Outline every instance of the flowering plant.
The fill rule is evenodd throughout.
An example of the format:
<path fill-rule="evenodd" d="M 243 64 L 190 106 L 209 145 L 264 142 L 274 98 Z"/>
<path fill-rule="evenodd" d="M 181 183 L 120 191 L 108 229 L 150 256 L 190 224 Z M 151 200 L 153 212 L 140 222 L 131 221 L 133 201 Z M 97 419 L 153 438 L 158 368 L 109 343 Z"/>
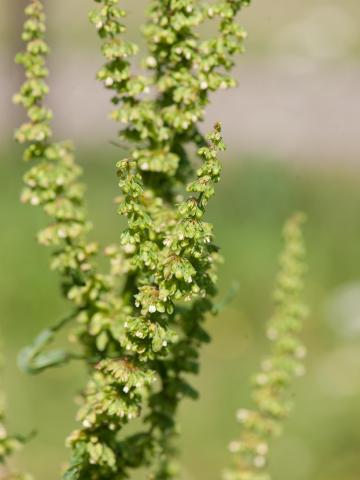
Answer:
<path fill-rule="evenodd" d="M 116 165 L 121 195 L 118 199 L 118 213 L 127 219 L 127 227 L 119 236 L 119 241 L 104 248 L 110 264 L 107 273 L 99 271 L 96 260 L 100 254 L 99 245 L 88 238 L 91 227 L 84 203 L 84 186 L 79 180 L 81 172 L 75 161 L 73 148 L 70 143 L 53 141 L 51 125 L 52 113 L 44 103 L 48 92 L 46 58 L 49 49 L 45 41 L 45 16 L 41 0 L 30 0 L 23 35 L 27 47 L 16 59 L 25 68 L 26 80 L 14 100 L 27 110 L 28 121 L 16 131 L 16 141 L 27 144 L 24 159 L 33 164 L 25 175 L 22 202 L 42 207 L 51 223 L 38 234 L 39 243 L 52 248 L 51 267 L 59 272 L 62 292 L 71 305 L 69 315 L 40 334 L 32 345 L 22 352 L 19 359 L 21 368 L 32 374 L 78 359 L 86 363 L 88 378 L 78 415 L 79 427 L 67 439 L 72 458 L 62 477 L 66 480 L 127 479 L 135 469 L 147 467 L 151 479 L 163 480 L 178 477 L 176 464 L 177 410 L 183 397 L 197 398 L 197 393 L 187 377 L 199 371 L 199 347 L 210 338 L 203 324 L 208 313 L 217 313 L 218 307 L 213 299 L 216 294 L 217 266 L 220 260 L 219 250 L 214 241 L 213 226 L 204 219 L 209 200 L 213 197 L 222 170 L 218 155 L 225 149 L 219 122 L 208 136 L 204 136 L 199 128 L 212 92 L 234 86 L 235 82 L 228 72 L 233 68 L 235 54 L 242 52 L 246 33 L 235 21 L 236 15 L 250 0 L 218 0 L 211 4 L 190 0 L 152 0 L 144 31 L 149 53 L 142 61 L 144 74 L 134 74 L 132 57 L 137 55 L 138 47 L 124 38 L 126 12 L 118 6 L 118 0 L 94 0 L 99 5 L 88 15 L 100 38 L 105 63 L 98 73 L 98 78 L 113 94 L 113 119 L 123 125 L 118 135 L 127 150 Z M 293 302 L 297 301 L 298 285 L 289 293 L 285 282 L 296 282 L 301 273 L 299 221 L 293 220 L 287 230 L 288 245 L 284 259 L 284 283 L 279 283 L 279 321 L 274 320 L 275 348 L 265 382 L 287 382 L 297 365 L 293 359 L 301 351 L 292 334 L 299 315 Z M 272 395 L 258 381 L 257 396 L 261 405 L 261 422 L 268 422 L 276 407 L 282 408 L 280 389 Z M 46 351 L 57 332 L 69 323 L 73 325 L 71 337 L 76 345 L 73 350 Z M 214 37 L 204 39 L 196 31 L 209 20 L 219 27 Z M 264 478 L 242 473 L 242 466 L 231 478 L 242 480 Z M 200 164 L 195 170 L 189 152 L 191 145 L 196 148 Z M 12 450 L 11 439 L 6 438 L 0 461 Z M 295 308 L 292 318 L 285 318 L 287 309 Z M 246 422 L 246 443 L 251 429 Z M 124 427 L 134 424 L 131 435 Z M 255 455 L 255 467 L 263 467 Z M 257 452 L 264 433 L 254 447 Z"/>

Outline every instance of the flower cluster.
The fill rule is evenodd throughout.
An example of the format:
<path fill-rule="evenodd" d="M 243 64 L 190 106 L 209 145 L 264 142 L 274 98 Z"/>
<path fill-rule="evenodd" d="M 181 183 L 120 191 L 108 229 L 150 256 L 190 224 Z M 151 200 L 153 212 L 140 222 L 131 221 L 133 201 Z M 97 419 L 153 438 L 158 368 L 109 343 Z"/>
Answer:
<path fill-rule="evenodd" d="M 26 81 L 14 98 L 15 102 L 25 107 L 29 120 L 16 131 L 15 137 L 18 142 L 28 144 L 23 159 L 34 164 L 24 176 L 25 187 L 21 198 L 23 202 L 35 206 L 42 206 L 47 215 L 52 219 L 48 227 L 39 233 L 38 238 L 41 244 L 53 247 L 52 267 L 60 272 L 65 295 L 70 295 L 71 287 L 84 285 L 93 272 L 93 258 L 97 251 L 97 244 L 86 242 L 86 235 L 90 227 L 84 207 L 84 186 L 77 181 L 82 171 L 75 163 L 72 146 L 67 142 L 58 143 L 51 141 L 52 133 L 50 123 L 53 113 L 43 104 L 48 90 L 46 79 L 48 73 L 44 59 L 48 53 L 48 47 L 44 40 L 45 32 L 45 17 L 41 1 L 33 0 L 26 9 L 27 19 L 24 26 L 23 39 L 26 43 L 26 50 L 16 56 L 16 62 L 24 66 L 26 74 Z"/>
<path fill-rule="evenodd" d="M 253 381 L 253 398 L 256 406 L 254 410 L 240 409 L 237 413 L 237 419 L 240 423 L 242 428 L 240 440 L 231 442 L 229 448 L 234 456 L 234 468 L 224 474 L 225 480 L 270 480 L 270 476 L 267 472 L 269 445 L 269 440 L 281 433 L 283 420 L 287 417 L 291 406 L 288 393 L 294 377 L 301 376 L 304 372 L 303 359 L 306 354 L 305 348 L 298 337 L 307 310 L 301 300 L 303 285 L 303 278 L 306 268 L 304 264 L 305 251 L 301 228 L 304 219 L 302 214 L 298 214 L 289 220 L 284 229 L 285 247 L 280 260 L 280 271 L 274 296 L 275 304 L 275 312 L 269 322 L 267 334 L 272 344 L 271 355 L 263 361 L 261 371 L 255 377 Z"/>

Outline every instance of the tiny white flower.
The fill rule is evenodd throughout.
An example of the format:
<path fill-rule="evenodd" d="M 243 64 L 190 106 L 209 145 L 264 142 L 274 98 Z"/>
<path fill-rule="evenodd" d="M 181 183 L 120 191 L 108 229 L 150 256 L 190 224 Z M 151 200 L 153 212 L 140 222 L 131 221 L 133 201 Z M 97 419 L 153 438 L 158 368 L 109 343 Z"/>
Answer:
<path fill-rule="evenodd" d="M 162 346 L 165 347 L 169 344 L 167 342 L 165 339 L 162 343 Z"/>
<path fill-rule="evenodd" d="M 262 373 L 258 375 L 257 374 L 256 380 L 257 384 L 261 385 L 265 385 L 268 381 L 268 376 L 266 374 Z"/>
<path fill-rule="evenodd" d="M 269 449 L 267 443 L 263 442 L 262 441 L 256 448 L 257 453 L 261 456 L 263 456 L 267 455 Z"/>
<path fill-rule="evenodd" d="M 31 205 L 35 206 L 39 205 L 40 201 L 40 200 L 37 196 L 33 196 L 35 197 L 32 197 L 30 203 L 31 201 Z"/>
<path fill-rule="evenodd" d="M 39 132 L 37 136 L 37 140 L 39 141 L 43 141 L 44 140 L 46 136 L 44 132 Z"/>
<path fill-rule="evenodd" d="M 231 453 L 236 453 L 240 451 L 241 443 L 237 441 L 233 441 L 229 444 L 228 448 Z"/>
<path fill-rule="evenodd" d="M 129 243 L 125 245 L 124 244 L 123 250 L 124 248 L 125 253 L 129 254 L 134 253 L 134 252 L 136 249 L 135 245 Z"/>
<path fill-rule="evenodd" d="M 90 428 L 91 426 L 91 422 L 87 419 L 85 419 L 82 424 L 84 428 Z"/>
<path fill-rule="evenodd" d="M 105 81 L 105 85 L 108 86 L 112 86 L 114 83 L 114 79 L 110 77 L 107 77 Z"/>
<path fill-rule="evenodd" d="M 157 310 L 155 305 L 150 305 L 148 310 L 149 310 L 150 313 L 155 313 L 156 311 Z"/>
<path fill-rule="evenodd" d="M 0 425 L 0 439 L 5 439 L 7 435 L 7 432 L 4 426 L 2 425 Z"/>
<path fill-rule="evenodd" d="M 58 232 L 58 236 L 61 238 L 66 238 L 66 231 L 63 229 L 59 229 Z"/>
<path fill-rule="evenodd" d="M 151 68 L 155 68 L 157 65 L 157 61 L 155 57 L 151 56 L 147 58 L 146 62 L 147 66 Z"/>
<path fill-rule="evenodd" d="M 123 389 L 124 393 L 128 393 L 130 389 L 129 388 L 127 385 L 123 387 Z"/>
<path fill-rule="evenodd" d="M 236 414 L 236 417 L 239 422 L 241 422 L 245 421 L 249 418 L 250 412 L 248 410 L 244 409 L 239 409 Z"/>
<path fill-rule="evenodd" d="M 149 163 L 147 162 L 145 162 L 141 164 L 141 168 L 142 170 L 147 171 L 149 170 Z"/>
<path fill-rule="evenodd" d="M 107 257 L 108 256 L 114 255 L 116 252 L 116 247 L 114 245 L 110 245 L 108 246 L 104 249 L 104 252 Z"/>
<path fill-rule="evenodd" d="M 265 457 L 258 455 L 260 456 L 255 457 L 254 462 L 255 467 L 259 468 L 259 469 L 264 467 L 266 463 L 266 461 Z"/>
<path fill-rule="evenodd" d="M 208 83 L 206 81 L 202 81 L 200 84 L 200 89 L 202 90 L 206 90 L 208 87 Z"/>

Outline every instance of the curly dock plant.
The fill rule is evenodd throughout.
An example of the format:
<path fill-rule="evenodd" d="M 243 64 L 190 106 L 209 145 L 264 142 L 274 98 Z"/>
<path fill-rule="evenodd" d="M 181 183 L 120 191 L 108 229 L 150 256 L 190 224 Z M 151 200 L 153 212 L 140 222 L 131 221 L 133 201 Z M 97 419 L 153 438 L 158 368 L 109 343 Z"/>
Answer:
<path fill-rule="evenodd" d="M 304 218 L 302 214 L 298 214 L 289 220 L 284 229 L 285 248 L 280 260 L 280 270 L 274 295 L 275 305 L 275 311 L 268 324 L 267 335 L 272 344 L 271 353 L 262 363 L 261 371 L 255 377 L 253 381 L 253 398 L 256 407 L 252 410 L 240 409 L 237 413 L 237 418 L 242 427 L 240 439 L 231 442 L 229 448 L 234 457 L 234 467 L 225 473 L 224 480 L 270 480 L 271 478 L 267 471 L 268 463 L 269 441 L 281 433 L 283 421 L 288 415 L 291 405 L 289 401 L 289 389 L 294 377 L 301 376 L 304 372 L 303 360 L 306 353 L 306 349 L 298 338 L 307 310 L 302 302 L 303 276 L 306 270 L 304 241 L 301 228 Z"/>
<path fill-rule="evenodd" d="M 99 273 L 95 261 L 99 246 L 88 240 L 90 226 L 84 206 L 84 187 L 78 180 L 81 172 L 74 159 L 73 150 L 69 142 L 53 142 L 51 127 L 52 114 L 44 102 L 48 91 L 45 59 L 49 49 L 45 41 L 45 17 L 41 0 L 31 0 L 26 10 L 27 16 L 23 36 L 27 49 L 16 58 L 24 67 L 27 79 L 14 100 L 26 108 L 28 120 L 16 133 L 16 140 L 27 145 L 24 158 L 33 165 L 26 174 L 22 202 L 42 207 L 51 222 L 38 236 L 40 243 L 52 248 L 52 268 L 59 271 L 63 295 L 73 304 L 70 314 L 46 330 L 20 355 L 20 365 L 32 374 L 79 358 L 88 367 L 89 379 L 78 416 L 81 425 L 67 440 L 72 452 L 70 464 L 63 477 L 68 480 L 125 479 L 134 468 L 149 467 L 153 479 L 175 478 L 176 470 L 173 461 L 176 454 L 176 414 L 180 400 L 186 396 L 197 397 L 186 376 L 199 370 L 199 347 L 210 339 L 203 325 L 207 313 L 217 311 L 212 299 L 216 293 L 216 265 L 219 259 L 218 248 L 214 245 L 212 225 L 204 221 L 205 210 L 221 174 L 218 153 L 224 149 L 220 125 L 206 138 L 200 133 L 199 123 L 203 118 L 210 93 L 233 86 L 235 82 L 227 72 L 233 67 L 234 55 L 242 51 L 245 32 L 234 22 L 237 14 L 250 0 L 220 0 L 211 4 L 189 0 L 154 0 L 150 2 L 148 20 L 144 30 L 149 53 L 143 61 L 144 75 L 134 74 L 131 57 L 137 53 L 137 47 L 123 38 L 125 12 L 119 8 L 117 0 L 95 0 L 99 7 L 89 15 L 102 41 L 102 52 L 107 62 L 97 75 L 113 93 L 113 118 L 124 125 L 119 134 L 128 151 L 126 158 L 120 157 L 117 167 L 120 188 L 119 213 L 127 218 L 127 228 L 121 233 L 119 242 L 105 249 L 112 266 L 107 274 Z M 71 321 L 74 325 L 71 336 L 79 347 L 76 351 L 44 351 L 57 332 Z M 203 38 L 197 33 L 198 27 L 209 21 L 215 23 L 219 30 L 213 38 Z M 200 163 L 195 172 L 189 157 L 189 149 L 196 146 Z M 132 423 L 131 435 L 124 427 Z"/>
<path fill-rule="evenodd" d="M 235 85 L 229 73 L 234 63 L 234 55 L 242 51 L 245 33 L 235 22 L 236 15 L 250 0 L 218 0 L 210 4 L 189 0 L 151 0 L 144 32 L 149 52 L 142 60 L 143 74 L 134 74 L 132 57 L 137 55 L 138 47 L 124 38 L 126 12 L 119 8 L 117 0 L 95 0 L 99 6 L 89 14 L 102 42 L 101 49 L 106 61 L 97 76 L 113 94 L 113 119 L 124 125 L 118 134 L 128 154 L 120 157 L 117 166 L 120 190 L 119 213 L 127 219 L 127 228 L 121 233 L 119 242 L 105 248 L 111 266 L 106 274 L 99 272 L 96 263 L 99 247 L 87 238 L 91 229 L 84 204 L 84 186 L 78 181 L 82 170 L 76 165 L 71 143 L 52 141 L 51 112 L 45 105 L 48 72 L 46 66 L 45 17 L 41 0 L 30 0 L 23 35 L 27 48 L 16 59 L 25 68 L 26 80 L 14 100 L 27 110 L 28 121 L 16 131 L 16 140 L 27 145 L 23 158 L 32 164 L 24 178 L 23 202 L 42 207 L 51 223 L 38 234 L 39 243 L 52 248 L 51 267 L 59 272 L 62 292 L 72 305 L 68 315 L 41 333 L 32 345 L 22 352 L 19 359 L 21 367 L 31 374 L 78 359 L 86 364 L 89 376 L 78 415 L 80 427 L 67 438 L 72 456 L 63 478 L 67 480 L 121 480 L 129 477 L 134 469 L 147 467 L 153 480 L 176 478 L 177 409 L 182 398 L 198 396 L 188 380 L 188 374 L 199 372 L 199 347 L 210 339 L 204 327 L 205 316 L 218 310 L 213 300 L 216 293 L 216 267 L 219 260 L 218 248 L 213 244 L 213 227 L 203 219 L 221 172 L 218 153 L 224 150 L 220 124 L 205 138 L 199 128 L 211 93 Z M 237 480 L 268 480 L 265 472 L 269 439 L 276 434 L 287 411 L 286 391 L 293 376 L 301 372 L 300 359 L 305 351 L 296 337 L 304 310 L 300 302 L 303 250 L 300 226 L 302 217 L 296 216 L 285 228 L 286 245 L 276 296 L 277 309 L 268 329 L 274 347 L 254 383 L 256 411 L 240 410 L 238 416 L 243 425 L 241 441 L 230 444 L 235 456 L 234 467 L 225 478 Z M 58 331 L 70 323 L 74 323 L 71 336 L 77 346 L 74 351 L 46 350 Z M 19 442 L 6 434 L 0 409 L 0 462 L 4 462 Z M 215 23 L 219 31 L 213 38 L 204 38 L 198 34 L 200 26 L 210 21 Z M 195 171 L 188 152 L 195 146 L 200 161 Z"/>

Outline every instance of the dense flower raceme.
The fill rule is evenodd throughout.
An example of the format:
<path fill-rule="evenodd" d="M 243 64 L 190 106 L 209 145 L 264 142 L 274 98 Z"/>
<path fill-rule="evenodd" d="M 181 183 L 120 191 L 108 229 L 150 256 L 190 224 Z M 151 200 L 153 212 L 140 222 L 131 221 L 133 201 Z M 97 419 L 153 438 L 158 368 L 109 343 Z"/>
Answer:
<path fill-rule="evenodd" d="M 284 230 L 285 248 L 280 260 L 280 272 L 278 278 L 274 297 L 275 303 L 275 312 L 268 324 L 267 335 L 272 344 L 271 354 L 262 363 L 262 367 L 260 373 L 256 375 L 253 381 L 253 397 L 255 405 L 255 410 L 240 409 L 237 413 L 237 418 L 241 425 L 241 439 L 231 442 L 229 447 L 234 457 L 234 465 L 232 469 L 224 474 L 224 480 L 271 480 L 267 470 L 269 447 L 269 440 L 281 433 L 283 420 L 287 417 L 291 404 L 289 400 L 289 388 L 294 377 L 301 376 L 304 372 L 303 360 L 306 353 L 305 347 L 298 338 L 307 310 L 301 299 L 303 287 L 303 276 L 306 270 L 305 263 L 305 251 L 301 228 L 304 218 L 302 214 L 297 214 L 287 222 Z"/>
<path fill-rule="evenodd" d="M 121 196 L 118 213 L 127 217 L 129 227 L 122 233 L 119 245 L 109 246 L 106 251 L 112 265 L 109 275 L 99 274 L 94 261 L 99 247 L 86 239 L 90 228 L 84 207 L 83 186 L 78 182 L 79 173 L 70 144 L 53 142 L 50 123 L 52 115 L 43 103 L 47 93 L 45 58 L 49 50 L 44 40 L 45 20 L 41 1 L 32 0 L 28 8 L 23 37 L 27 50 L 16 58 L 24 66 L 27 78 L 15 100 L 27 109 L 29 121 L 16 132 L 17 141 L 28 144 L 24 159 L 35 164 L 25 176 L 26 186 L 21 199 L 26 203 L 42 206 L 52 223 L 38 235 L 42 244 L 53 247 L 52 267 L 60 272 L 64 295 L 75 305 L 73 313 L 40 336 L 32 347 L 25 351 L 21 361 L 29 371 L 36 372 L 81 356 L 89 367 L 90 379 L 84 393 L 79 416 L 81 427 L 70 436 L 68 442 L 72 450 L 71 464 L 65 475 L 65 479 L 124 479 L 132 468 L 150 465 L 154 479 L 174 478 L 175 474 L 171 461 L 175 448 L 177 406 L 182 397 L 197 395 L 184 375 L 198 371 L 198 354 L 200 345 L 209 338 L 203 327 L 204 316 L 213 309 L 211 298 L 216 292 L 216 266 L 219 256 L 213 241 L 212 226 L 203 220 L 207 203 L 214 193 L 214 184 L 219 180 L 220 170 L 217 153 L 224 149 L 219 124 L 206 140 L 199 132 L 196 124 L 203 116 L 209 93 L 234 84 L 225 72 L 232 67 L 232 56 L 241 50 L 245 34 L 234 22 L 235 15 L 248 1 L 226 0 L 208 6 L 189 1 L 152 1 L 145 32 L 151 54 L 144 62 L 149 72 L 147 76 L 133 75 L 130 57 L 137 52 L 137 47 L 121 38 L 125 28 L 120 21 L 125 14 L 114 0 L 105 0 L 90 16 L 104 42 L 102 50 L 107 62 L 98 75 L 108 88 L 114 89 L 114 119 L 126 125 L 120 134 L 126 141 L 131 153 L 117 164 Z M 81 355 L 58 351 L 46 354 L 42 351 L 56 332 L 70 320 L 76 320 L 75 337 L 82 347 Z M 206 20 L 219 19 L 219 34 L 211 40 L 201 40 L 194 31 Z M 202 162 L 194 178 L 186 148 L 187 144 L 195 144 Z M 143 420 L 138 432 L 127 436 L 122 427 L 139 417 Z"/>
<path fill-rule="evenodd" d="M 184 374 L 198 371 L 198 354 L 200 345 L 209 338 L 202 325 L 206 314 L 213 309 L 211 298 L 215 293 L 217 249 L 212 243 L 212 226 L 203 220 L 206 206 L 214 192 L 213 185 L 219 180 L 220 169 L 215 151 L 223 149 L 219 125 L 207 141 L 198 130 L 198 122 L 203 119 L 210 92 L 235 84 L 226 72 L 232 68 L 234 54 L 242 51 L 245 33 L 234 21 L 237 13 L 246 1 L 221 1 L 210 6 L 203 3 L 186 0 L 178 1 L 151 1 L 147 24 L 144 29 L 149 54 L 142 62 L 147 74 L 133 74 L 132 59 L 138 52 L 138 48 L 123 37 L 126 30 L 122 20 L 126 15 L 115 0 L 96 1 L 101 5 L 90 13 L 90 19 L 102 40 L 102 52 L 106 60 L 97 77 L 114 93 L 112 118 L 124 125 L 119 134 L 130 151 L 129 157 L 118 164 L 120 181 L 123 197 L 119 207 L 120 213 L 128 218 L 129 227 L 121 236 L 122 249 L 114 249 L 114 264 L 127 266 L 129 297 L 135 296 L 135 307 L 140 309 L 141 316 L 125 323 L 134 343 L 133 348 L 142 361 L 148 361 L 148 368 L 156 372 L 162 385 L 150 394 L 146 419 L 150 427 L 150 444 L 154 450 L 152 465 L 154 478 L 173 478 L 177 475 L 172 459 L 176 451 L 174 440 L 176 436 L 176 413 L 179 402 L 184 395 L 197 396 L 195 392 L 185 379 Z M 214 38 L 203 40 L 195 31 L 205 21 L 213 19 L 219 22 L 219 34 Z M 192 170 L 186 146 L 194 144 L 204 165 L 197 170 L 197 179 L 191 182 Z M 153 323 L 162 334 L 156 346 L 156 355 L 145 348 Z M 183 184 L 191 196 L 183 196 Z"/>

